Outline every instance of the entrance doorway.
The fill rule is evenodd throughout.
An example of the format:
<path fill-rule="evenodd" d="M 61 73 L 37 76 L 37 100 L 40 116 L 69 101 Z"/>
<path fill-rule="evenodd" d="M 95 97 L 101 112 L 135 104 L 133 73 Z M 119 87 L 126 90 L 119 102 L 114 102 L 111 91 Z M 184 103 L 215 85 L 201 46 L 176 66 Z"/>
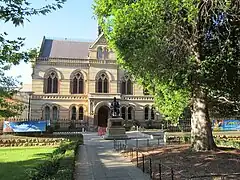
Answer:
<path fill-rule="evenodd" d="M 98 126 L 103 127 L 107 127 L 107 122 L 109 114 L 109 108 L 107 106 L 103 106 L 99 108 L 98 113 Z"/>

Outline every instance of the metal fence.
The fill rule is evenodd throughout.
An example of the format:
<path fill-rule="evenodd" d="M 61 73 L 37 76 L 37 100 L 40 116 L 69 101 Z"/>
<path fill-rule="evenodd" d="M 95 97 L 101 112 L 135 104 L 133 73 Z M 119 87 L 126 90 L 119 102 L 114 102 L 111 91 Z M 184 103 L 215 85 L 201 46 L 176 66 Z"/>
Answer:
<path fill-rule="evenodd" d="M 152 139 L 146 138 L 148 139 L 137 139 L 115 140 L 113 141 L 113 145 L 114 149 L 118 152 L 120 152 L 125 156 L 131 159 L 131 161 L 135 163 L 137 167 L 141 169 L 144 173 L 148 173 L 149 174 L 151 179 L 170 180 L 179 179 L 180 177 L 184 179 L 189 179 L 189 178 L 181 174 L 176 171 L 171 167 L 164 164 L 158 159 L 153 156 L 155 155 L 151 155 L 148 153 L 162 147 L 164 145 L 162 137 L 154 139 Z"/>

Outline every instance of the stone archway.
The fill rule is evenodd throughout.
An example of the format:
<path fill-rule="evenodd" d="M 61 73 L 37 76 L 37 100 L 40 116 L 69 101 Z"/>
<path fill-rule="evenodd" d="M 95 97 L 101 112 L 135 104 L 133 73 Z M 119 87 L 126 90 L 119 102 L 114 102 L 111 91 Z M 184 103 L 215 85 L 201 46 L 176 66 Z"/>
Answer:
<path fill-rule="evenodd" d="M 97 115 L 98 121 L 97 120 L 98 126 L 103 127 L 107 127 L 107 123 L 109 115 L 109 112 L 110 110 L 108 106 L 101 106 L 98 111 L 98 117 Z"/>

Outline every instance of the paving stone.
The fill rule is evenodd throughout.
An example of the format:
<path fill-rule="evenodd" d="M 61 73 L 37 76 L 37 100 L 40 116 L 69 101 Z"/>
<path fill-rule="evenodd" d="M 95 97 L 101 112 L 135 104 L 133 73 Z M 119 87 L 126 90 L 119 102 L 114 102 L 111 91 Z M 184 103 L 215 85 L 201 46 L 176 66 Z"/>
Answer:
<path fill-rule="evenodd" d="M 105 141 L 95 133 L 84 135 L 84 145 L 81 145 L 76 159 L 75 176 L 75 180 L 150 180 L 149 176 L 145 174 L 139 169 L 132 164 L 129 160 L 123 157 L 119 154 L 113 151 L 112 152 L 113 147 L 113 143 L 110 141 Z"/>

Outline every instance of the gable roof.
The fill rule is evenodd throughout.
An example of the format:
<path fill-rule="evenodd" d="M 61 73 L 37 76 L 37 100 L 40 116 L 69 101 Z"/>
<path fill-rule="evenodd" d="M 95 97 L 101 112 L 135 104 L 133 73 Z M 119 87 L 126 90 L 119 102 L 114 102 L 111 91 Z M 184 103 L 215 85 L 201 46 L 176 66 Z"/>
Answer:
<path fill-rule="evenodd" d="M 88 50 L 92 43 L 93 42 L 85 42 L 65 40 L 61 40 L 45 39 L 44 37 L 42 44 L 42 46 L 40 52 L 40 58 L 71 58 L 84 59 L 88 58 Z"/>
<path fill-rule="evenodd" d="M 90 49 L 97 47 L 95 46 L 98 45 L 106 45 L 107 44 L 106 39 L 104 35 L 104 33 L 101 33 L 98 38 L 94 41 L 90 47 Z"/>

